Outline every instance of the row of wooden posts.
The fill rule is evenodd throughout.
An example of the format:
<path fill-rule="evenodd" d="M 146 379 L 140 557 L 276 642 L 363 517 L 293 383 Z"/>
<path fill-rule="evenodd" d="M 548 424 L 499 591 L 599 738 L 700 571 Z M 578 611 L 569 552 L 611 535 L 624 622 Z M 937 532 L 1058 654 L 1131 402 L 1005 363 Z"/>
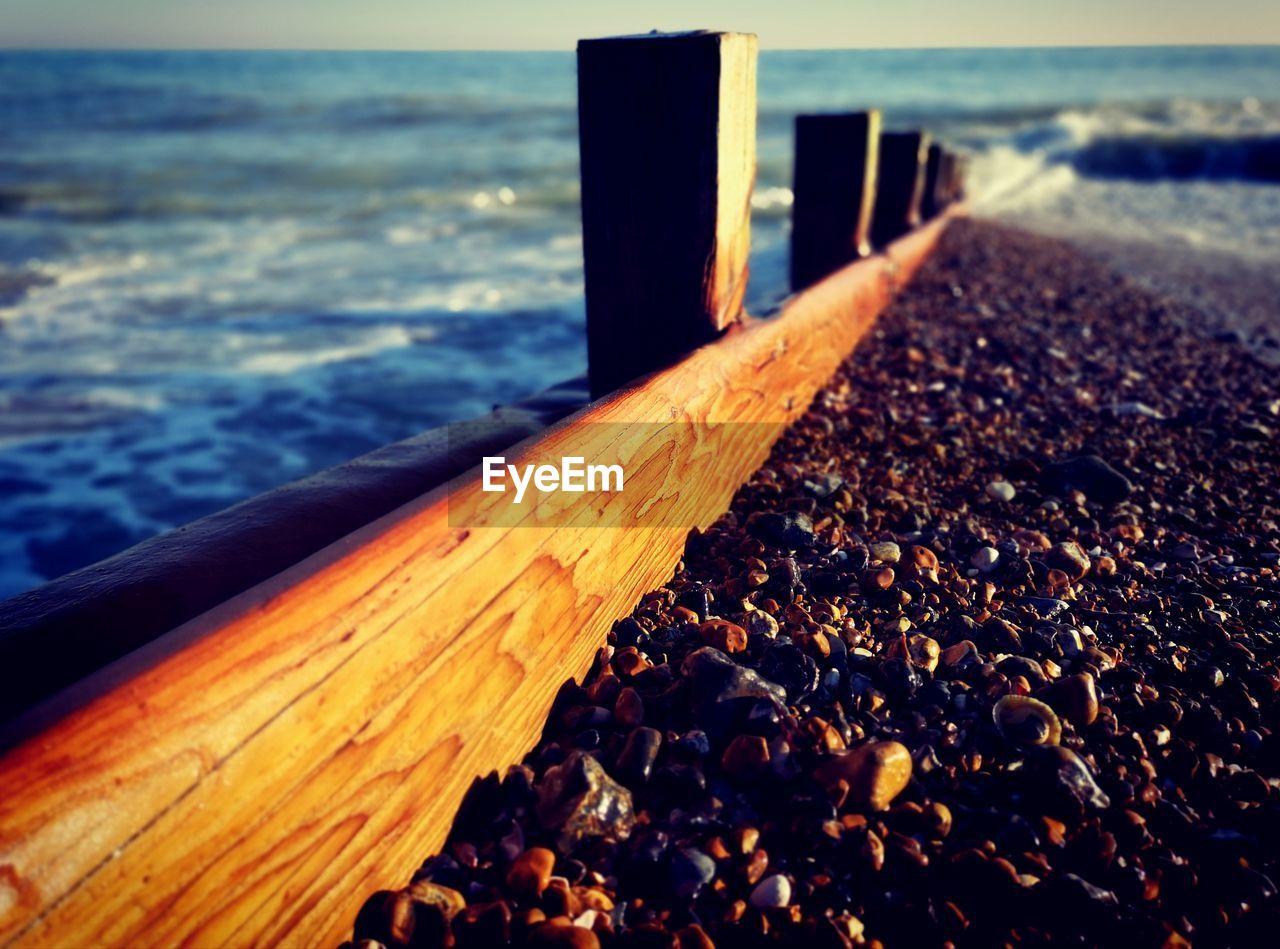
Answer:
<path fill-rule="evenodd" d="M 578 47 L 583 225 L 591 393 L 596 398 L 671 362 L 697 346 L 712 341 L 740 317 L 748 275 L 751 193 L 755 172 L 756 38 L 749 34 L 697 32 L 583 40 Z M 931 218 L 963 196 L 963 159 L 921 131 L 882 132 L 879 110 L 798 116 L 796 120 L 790 272 L 791 289 L 798 292 Z"/>

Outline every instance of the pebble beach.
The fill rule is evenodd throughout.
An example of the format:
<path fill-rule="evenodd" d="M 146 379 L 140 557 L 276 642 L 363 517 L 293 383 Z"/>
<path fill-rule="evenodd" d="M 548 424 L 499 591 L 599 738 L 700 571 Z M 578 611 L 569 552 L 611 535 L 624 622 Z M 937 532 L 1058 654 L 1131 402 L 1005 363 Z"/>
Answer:
<path fill-rule="evenodd" d="M 710 528 L 692 534 L 670 581 L 617 620 L 589 675 L 560 689 L 538 745 L 506 772 L 476 781 L 446 841 L 398 890 L 351 894 L 352 946 L 780 947 L 1270 945 L 1280 924 L 1280 457 L 1280 379 L 1237 341 L 1198 331 L 1198 312 L 1130 281 L 1064 243 L 988 223 L 961 220 L 950 225 L 939 249 Z"/>

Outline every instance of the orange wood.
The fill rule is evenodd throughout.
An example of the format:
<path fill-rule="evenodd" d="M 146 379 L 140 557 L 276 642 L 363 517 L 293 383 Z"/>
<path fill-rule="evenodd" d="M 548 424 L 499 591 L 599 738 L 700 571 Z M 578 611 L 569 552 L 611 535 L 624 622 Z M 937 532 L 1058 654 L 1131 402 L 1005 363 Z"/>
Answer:
<path fill-rule="evenodd" d="M 447 504 L 473 504 L 480 486 L 473 472 L 448 499 L 444 488 L 427 494 L 170 634 L 184 644 L 0 757 L 0 940 L 29 944 L 335 944 L 345 938 L 361 898 L 374 888 L 402 885 L 421 860 L 442 842 L 460 798 L 473 778 L 517 760 L 533 743 L 563 678 L 584 672 L 613 620 L 670 575 L 687 533 L 677 527 L 617 529 L 589 526 L 451 529 Z M 797 416 L 936 242 L 947 218 L 941 218 L 892 245 L 887 255 L 858 262 L 793 299 L 777 319 L 749 322 L 673 366 L 595 403 L 537 439 L 540 454 L 580 443 L 590 424 L 679 421 L 636 449 L 625 492 L 604 503 L 629 505 L 658 492 L 699 511 L 719 512 L 770 450 L 757 427 L 703 425 L 716 422 L 757 422 L 776 433 Z"/>

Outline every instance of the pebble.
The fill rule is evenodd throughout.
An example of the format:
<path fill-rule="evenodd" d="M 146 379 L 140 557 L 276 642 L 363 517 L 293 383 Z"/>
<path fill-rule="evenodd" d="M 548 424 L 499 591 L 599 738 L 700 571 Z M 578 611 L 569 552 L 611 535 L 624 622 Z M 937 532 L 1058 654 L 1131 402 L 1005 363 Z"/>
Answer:
<path fill-rule="evenodd" d="M 755 536 L 769 543 L 775 544 L 783 549 L 792 550 L 811 547 L 815 541 L 813 521 L 806 515 L 792 510 L 784 512 L 756 512 L 747 519 L 747 530 Z"/>
<path fill-rule="evenodd" d="M 677 897 L 688 900 L 694 898 L 703 887 L 715 878 L 717 864 L 709 856 L 696 848 L 688 847 L 677 848 L 672 856 L 670 873 L 672 888 Z"/>
<path fill-rule="evenodd" d="M 886 809 L 895 797 L 905 789 L 912 775 L 912 759 L 908 749 L 897 741 L 884 741 L 866 744 L 844 754 L 826 760 L 814 772 L 815 779 L 825 787 L 831 787 L 841 780 L 848 784 L 847 803 L 857 810 L 880 811 Z"/>
<path fill-rule="evenodd" d="M 1049 463 L 1041 471 L 1041 486 L 1050 493 L 1061 496 L 1077 490 L 1086 495 L 1089 499 L 1102 504 L 1113 505 L 1128 498 L 1135 489 L 1129 478 L 1117 470 L 1097 455 L 1083 455 Z"/>
<path fill-rule="evenodd" d="M 615 840 L 624 840 L 629 836 L 635 821 L 631 795 L 628 789 L 611 778 L 596 758 L 582 751 L 572 751 L 563 763 L 548 770 L 539 793 L 537 812 L 541 824 L 557 833 L 557 841 L 562 850 L 569 851 L 584 838 L 603 837 Z"/>
<path fill-rule="evenodd" d="M 753 610 L 746 615 L 743 624 L 749 637 L 763 637 L 769 639 L 773 639 L 777 637 L 779 630 L 778 622 L 769 614 L 759 610 Z"/>
<path fill-rule="evenodd" d="M 872 543 L 869 547 L 870 555 L 872 559 L 884 564 L 897 564 L 901 558 L 901 548 L 897 543 L 889 541 Z"/>
<path fill-rule="evenodd" d="M 1013 485 L 1006 481 L 998 480 L 987 483 L 986 490 L 986 494 L 992 499 L 1003 502 L 1011 502 L 1016 496 L 1016 490 Z"/>
<path fill-rule="evenodd" d="M 621 776 L 634 782 L 642 784 L 649 780 L 663 741 L 662 733 L 656 729 L 641 726 L 634 729 L 628 736 L 617 758 L 617 770 Z"/>
<path fill-rule="evenodd" d="M 994 547 L 984 546 L 975 551 L 970 560 L 971 565 L 984 573 L 992 571 L 998 564 L 1000 557 L 999 553 Z"/>
<path fill-rule="evenodd" d="M 751 905 L 759 909 L 780 909 L 789 905 L 792 897 L 792 887 L 790 882 L 784 875 L 776 874 L 762 879 L 752 890 L 750 896 Z"/>
<path fill-rule="evenodd" d="M 1046 556 L 1045 563 L 1052 568 L 1060 570 L 1073 580 L 1081 579 L 1090 570 L 1091 562 L 1088 556 L 1078 543 L 1073 540 L 1056 544 L 1052 547 Z"/>
<path fill-rule="evenodd" d="M 746 650 L 748 640 L 747 631 L 740 626 L 721 619 L 711 619 L 699 625 L 699 635 L 704 643 L 726 653 L 738 653 Z"/>
<path fill-rule="evenodd" d="M 534 847 L 524 852 L 513 862 L 506 875 L 507 886 L 515 895 L 526 898 L 533 898 L 541 895 L 548 885 L 554 869 L 556 858 L 554 851 L 541 847 Z"/>

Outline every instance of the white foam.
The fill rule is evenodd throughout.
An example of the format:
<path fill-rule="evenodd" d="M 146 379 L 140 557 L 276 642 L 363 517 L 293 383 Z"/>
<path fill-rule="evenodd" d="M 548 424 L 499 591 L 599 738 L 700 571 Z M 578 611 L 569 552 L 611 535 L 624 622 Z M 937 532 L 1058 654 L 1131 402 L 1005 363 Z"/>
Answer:
<path fill-rule="evenodd" d="M 303 369 L 368 357 L 392 349 L 408 347 L 414 343 L 414 338 L 404 327 L 392 326 L 378 329 L 370 333 L 361 341 L 343 346 L 338 346 L 302 351 L 283 351 L 255 354 L 239 363 L 239 370 L 247 374 L 280 375 L 293 373 Z"/>

